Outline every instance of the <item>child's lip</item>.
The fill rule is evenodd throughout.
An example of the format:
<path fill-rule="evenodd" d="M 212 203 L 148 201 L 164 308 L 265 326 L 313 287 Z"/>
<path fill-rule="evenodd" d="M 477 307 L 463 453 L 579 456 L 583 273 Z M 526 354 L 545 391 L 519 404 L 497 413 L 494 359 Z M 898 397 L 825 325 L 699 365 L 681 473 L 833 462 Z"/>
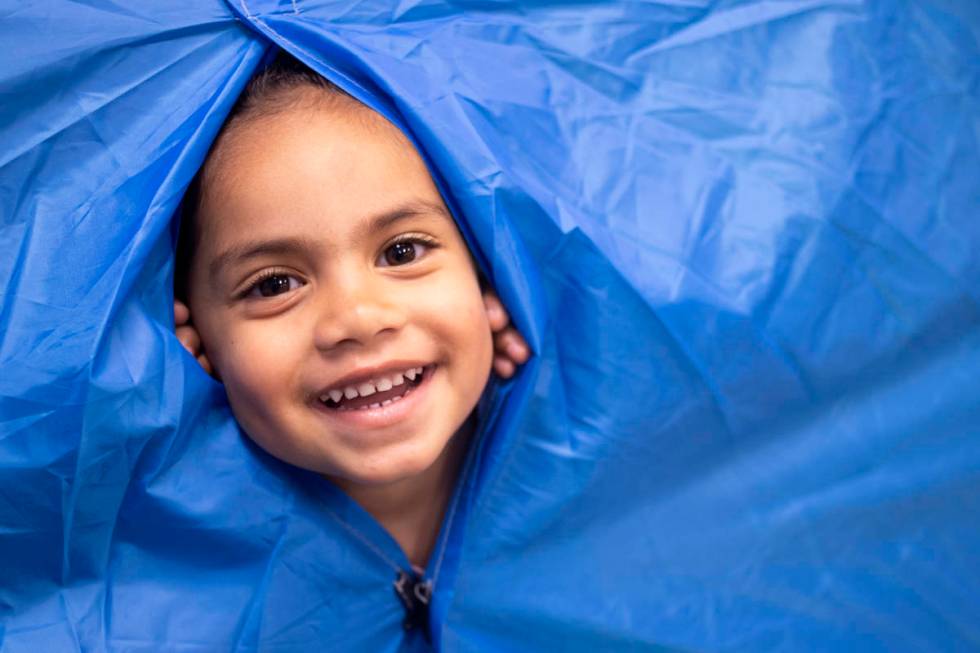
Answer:
<path fill-rule="evenodd" d="M 422 366 L 424 370 L 422 380 L 401 398 L 387 405 L 374 408 L 369 407 L 347 410 L 327 407 L 323 402 L 316 400 L 313 404 L 317 410 L 331 419 L 362 429 L 378 429 L 393 425 L 407 418 L 426 395 L 430 384 L 429 382 L 438 369 L 437 365 Z M 398 367 L 392 370 L 397 371 Z"/>

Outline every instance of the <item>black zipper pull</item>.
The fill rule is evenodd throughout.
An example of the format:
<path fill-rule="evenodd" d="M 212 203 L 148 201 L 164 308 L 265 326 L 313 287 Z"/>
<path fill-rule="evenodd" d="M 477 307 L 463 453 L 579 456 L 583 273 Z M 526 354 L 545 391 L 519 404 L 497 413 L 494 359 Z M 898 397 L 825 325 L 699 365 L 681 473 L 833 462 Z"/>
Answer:
<path fill-rule="evenodd" d="M 420 626 L 428 640 L 428 609 L 432 591 L 432 582 L 425 580 L 413 573 L 409 573 L 401 570 L 393 584 L 396 593 L 402 603 L 406 613 L 403 623 L 403 628 L 408 631 Z"/>

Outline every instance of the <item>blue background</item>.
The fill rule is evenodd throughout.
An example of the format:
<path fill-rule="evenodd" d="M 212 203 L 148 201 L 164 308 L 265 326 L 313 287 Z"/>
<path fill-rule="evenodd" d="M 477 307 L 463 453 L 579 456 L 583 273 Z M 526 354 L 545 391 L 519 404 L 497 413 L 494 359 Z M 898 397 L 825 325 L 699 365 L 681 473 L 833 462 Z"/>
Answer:
<path fill-rule="evenodd" d="M 186 355 L 172 333 L 172 277 L 177 205 L 239 92 L 270 51 L 281 46 L 393 120 L 419 145 L 465 234 L 536 354 L 512 383 L 495 385 L 486 402 L 485 432 L 470 457 L 427 576 L 434 581 L 430 646 L 439 651 L 756 650 L 946 651 L 980 648 L 980 4 L 957 0 L 664 0 L 659 2 L 339 1 L 0 2 L 0 583 L 0 646 L 5 651 L 409 651 L 429 648 L 418 631 L 406 632 L 391 583 L 405 556 L 373 520 L 329 484 L 271 459 L 249 444 L 233 420 L 221 387 Z"/>

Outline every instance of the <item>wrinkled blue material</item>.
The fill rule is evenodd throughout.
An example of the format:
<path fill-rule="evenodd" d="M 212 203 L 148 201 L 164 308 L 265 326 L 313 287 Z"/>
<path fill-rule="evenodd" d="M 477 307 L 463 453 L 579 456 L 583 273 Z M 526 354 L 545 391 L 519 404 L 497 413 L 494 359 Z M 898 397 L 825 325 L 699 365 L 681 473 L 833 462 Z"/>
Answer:
<path fill-rule="evenodd" d="M 664 0 L 660 2 L 310 1 L 3 2 L 0 6 L 0 557 L 0 648 L 4 651 L 409 651 L 792 650 L 945 651 L 980 648 L 980 3 L 954 0 Z M 405 556 L 376 523 L 329 484 L 277 462 L 247 443 L 234 423 L 220 385 L 201 371 L 171 333 L 173 256 L 178 202 L 240 90 L 275 46 L 285 48 L 395 121 L 418 143 L 486 271 L 537 354 L 516 379 L 492 392 L 483 439 L 472 453 L 427 576 L 435 581 L 430 643 L 401 627 L 403 611 L 390 585 Z"/>

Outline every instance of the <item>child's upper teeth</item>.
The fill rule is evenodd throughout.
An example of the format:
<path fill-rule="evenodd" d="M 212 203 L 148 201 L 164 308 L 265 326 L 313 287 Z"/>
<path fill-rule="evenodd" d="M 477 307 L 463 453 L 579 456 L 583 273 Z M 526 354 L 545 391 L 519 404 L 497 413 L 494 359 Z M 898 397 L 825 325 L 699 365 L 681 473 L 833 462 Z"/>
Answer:
<path fill-rule="evenodd" d="M 339 403 L 343 398 L 352 399 L 359 396 L 366 397 L 379 392 L 383 392 L 400 385 L 404 384 L 406 376 L 409 380 L 414 380 L 423 373 L 423 367 L 416 367 L 401 372 L 397 372 L 390 375 L 377 378 L 367 382 L 363 382 L 355 386 L 350 384 L 342 389 L 331 389 L 319 397 L 324 403 L 328 398 Z"/>

